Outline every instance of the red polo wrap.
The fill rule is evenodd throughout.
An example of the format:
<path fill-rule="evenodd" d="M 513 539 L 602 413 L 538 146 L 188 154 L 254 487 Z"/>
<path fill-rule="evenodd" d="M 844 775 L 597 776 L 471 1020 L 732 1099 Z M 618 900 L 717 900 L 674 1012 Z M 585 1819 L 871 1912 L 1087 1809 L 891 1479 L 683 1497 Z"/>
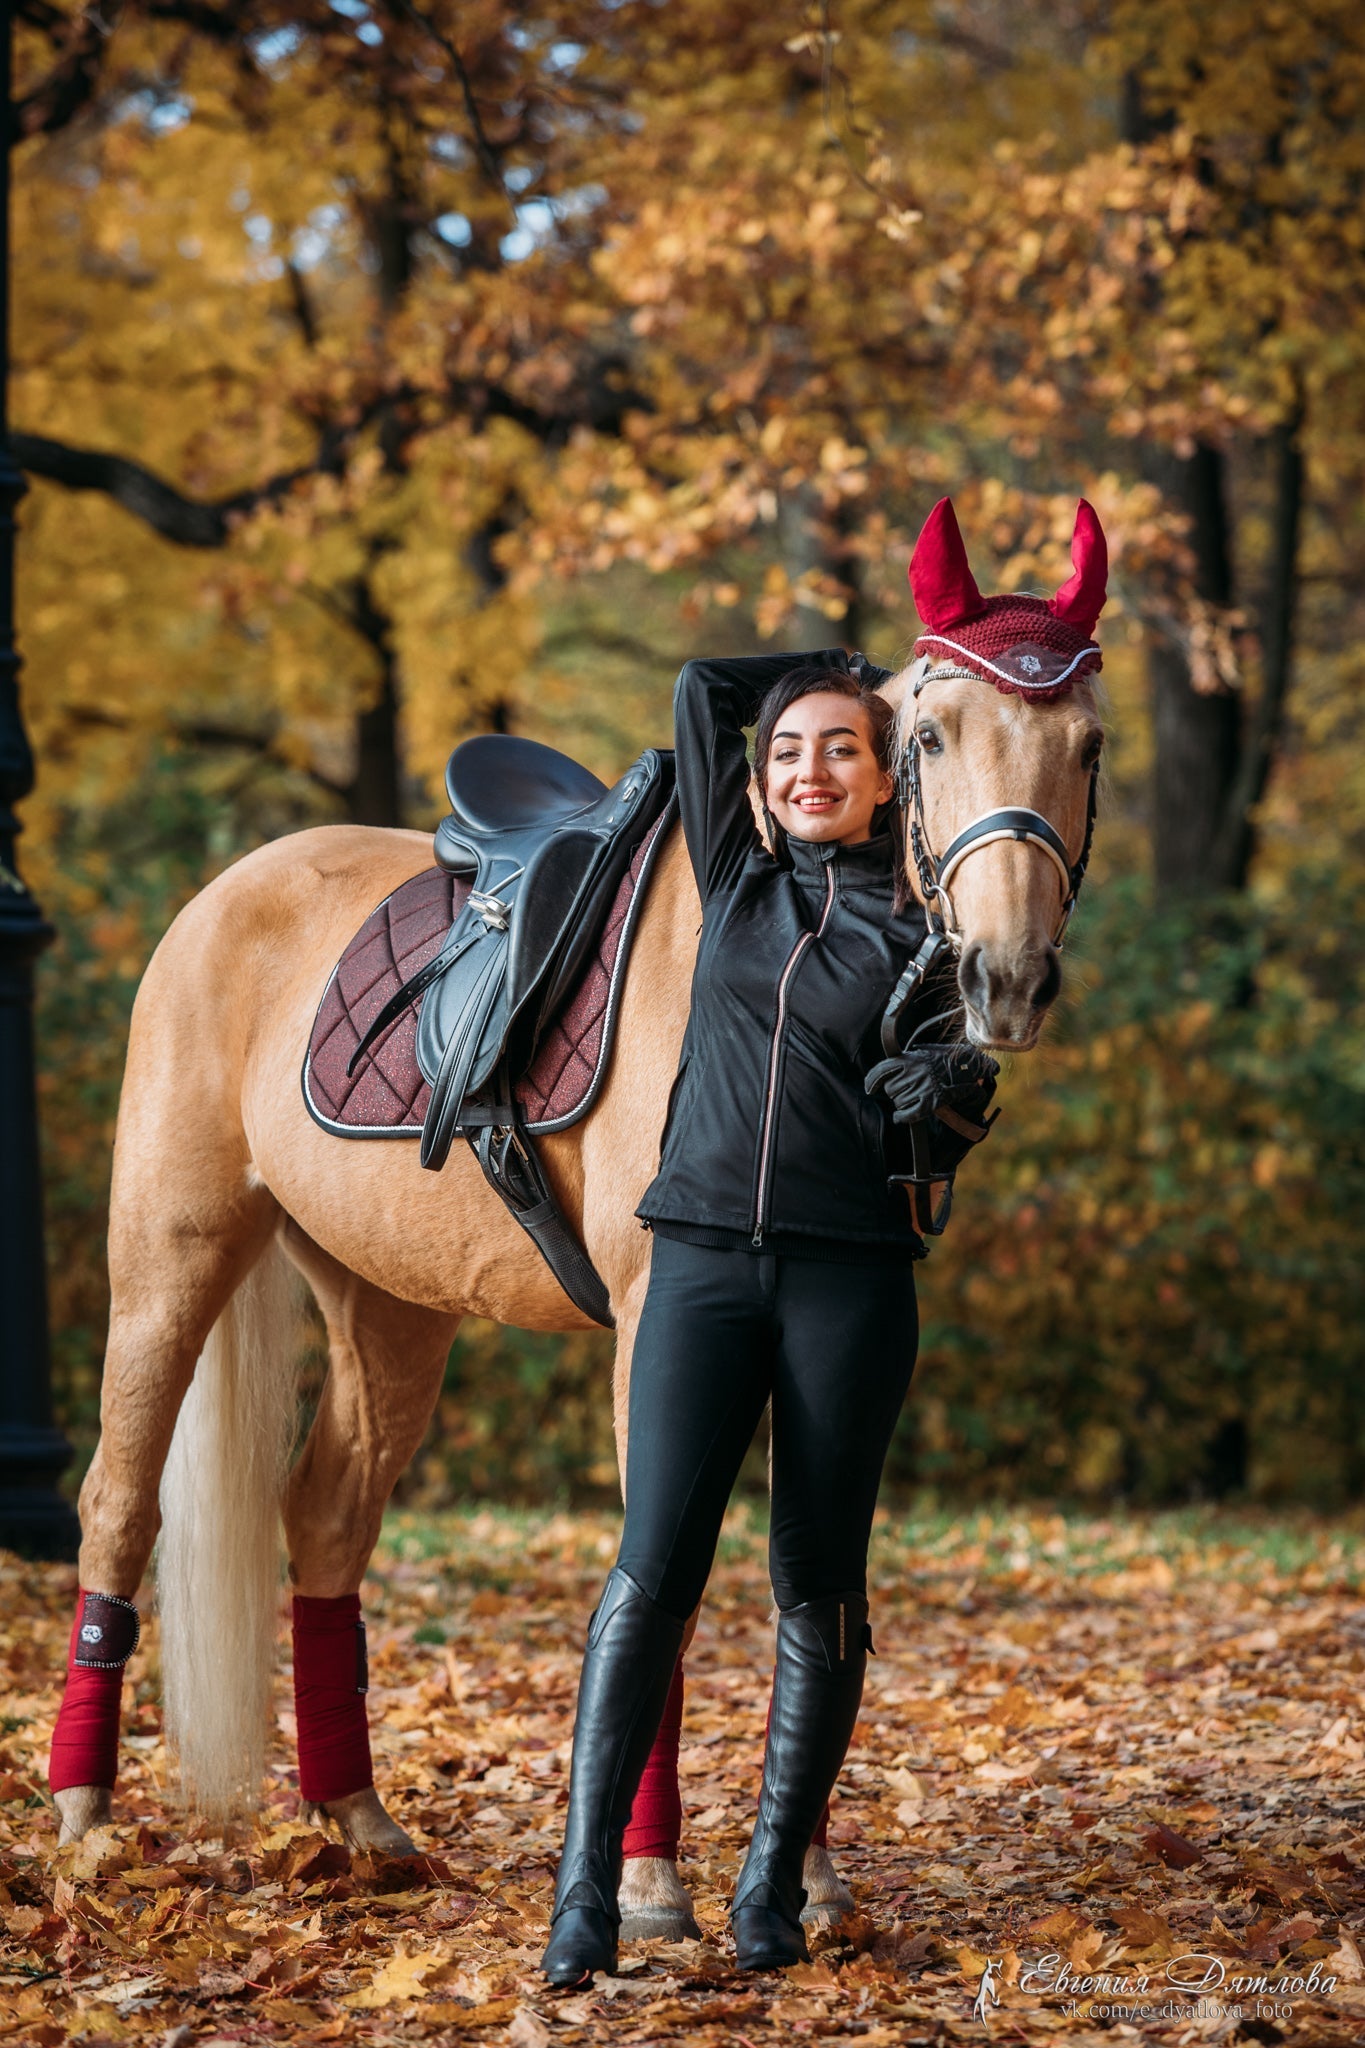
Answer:
<path fill-rule="evenodd" d="M 631 1816 L 623 1837 L 623 1859 L 658 1858 L 676 1861 L 680 1843 L 682 1816 L 678 1777 L 679 1744 L 684 1695 L 684 1666 L 679 1656 L 661 1723 L 632 1806 Z"/>
<path fill-rule="evenodd" d="M 682 1816 L 678 1779 L 678 1765 L 684 1690 L 684 1663 L 679 1657 L 659 1730 L 638 1789 L 623 1840 L 623 1860 L 654 1858 L 677 1862 L 680 1847 Z M 829 1811 L 827 1803 L 812 1838 L 813 1846 L 827 1847 Z M 772 1719 L 769 1700 L 768 1723 Z"/>
<path fill-rule="evenodd" d="M 95 1668 L 75 1663 L 86 1596 L 82 1589 L 79 1594 L 69 1642 L 67 1678 L 50 1751 L 49 1784 L 53 1793 L 74 1787 L 97 1786 L 112 1790 L 116 1781 L 123 1667 Z"/>
<path fill-rule="evenodd" d="M 367 1671 L 364 1628 L 358 1593 L 334 1598 L 293 1597 L 294 1688 L 301 1797 L 310 1804 L 324 1804 L 373 1785 L 366 1710 Z"/>

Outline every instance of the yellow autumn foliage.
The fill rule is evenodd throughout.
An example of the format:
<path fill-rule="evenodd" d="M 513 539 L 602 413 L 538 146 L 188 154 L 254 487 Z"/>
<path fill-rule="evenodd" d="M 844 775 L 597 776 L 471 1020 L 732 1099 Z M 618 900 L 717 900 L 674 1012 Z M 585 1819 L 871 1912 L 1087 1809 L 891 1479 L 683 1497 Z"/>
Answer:
<path fill-rule="evenodd" d="M 928 505 L 952 489 L 984 586 L 1055 588 L 1080 489 L 1099 507 L 1115 567 L 1104 641 L 1114 720 L 1112 786 L 1064 1012 L 1047 1050 L 1008 1079 L 1009 1117 L 965 1177 L 954 1230 L 926 1271 L 925 1370 L 896 1470 L 937 1484 L 1180 1493 L 1238 1473 L 1262 1491 L 1354 1491 L 1365 1455 L 1354 1373 L 1362 1082 L 1358 969 L 1347 938 L 1365 851 L 1357 597 L 1365 439 L 1365 243 L 1360 144 L 1365 28 L 1346 0 L 1287 10 L 1264 0 L 1118 0 L 1114 8 L 857 0 L 772 15 L 705 0 L 399 5 L 229 0 L 213 17 L 126 0 L 80 91 L 57 92 L 85 18 L 72 4 L 19 23 L 12 413 L 33 486 L 22 510 L 20 626 L 39 785 L 25 805 L 24 867 L 63 936 L 44 978 L 42 1085 L 62 1402 L 88 1447 L 103 1336 L 103 1195 L 126 1016 L 140 966 L 181 900 L 250 843 L 319 819 L 434 821 L 450 746 L 487 725 L 535 732 L 609 773 L 666 731 L 671 672 L 693 650 L 841 638 L 893 660 L 912 637 L 903 563 Z M 1261 689 L 1258 598 L 1273 552 L 1267 448 L 1289 423 L 1306 458 L 1309 510 L 1298 551 L 1298 662 L 1250 888 L 1218 921 L 1152 915 L 1146 792 L 1154 745 L 1142 663 L 1153 634 L 1176 634 L 1198 690 Z M 601 1480 L 610 1460 L 600 1345 L 531 1345 L 479 1331 L 451 1367 L 457 1479 L 530 1493 Z M 1198 446 L 1218 448 L 1231 476 L 1244 613 L 1197 597 L 1185 525 L 1156 468 Z M 125 463 L 63 482 L 51 446 Z M 519 1417 L 547 1400 L 563 1429 L 517 1442 Z"/>

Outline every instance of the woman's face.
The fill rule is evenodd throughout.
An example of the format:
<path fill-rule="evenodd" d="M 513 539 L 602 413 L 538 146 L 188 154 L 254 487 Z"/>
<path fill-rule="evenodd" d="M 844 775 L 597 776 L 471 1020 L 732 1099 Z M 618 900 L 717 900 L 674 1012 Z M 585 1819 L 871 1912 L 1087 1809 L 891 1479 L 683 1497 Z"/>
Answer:
<path fill-rule="evenodd" d="M 793 837 L 823 843 L 855 843 L 871 837 L 874 810 L 892 798 L 892 777 L 877 758 L 868 714 L 856 700 L 836 692 L 816 691 L 799 698 L 782 714 L 771 742 L 766 768 L 766 802 L 772 817 Z"/>

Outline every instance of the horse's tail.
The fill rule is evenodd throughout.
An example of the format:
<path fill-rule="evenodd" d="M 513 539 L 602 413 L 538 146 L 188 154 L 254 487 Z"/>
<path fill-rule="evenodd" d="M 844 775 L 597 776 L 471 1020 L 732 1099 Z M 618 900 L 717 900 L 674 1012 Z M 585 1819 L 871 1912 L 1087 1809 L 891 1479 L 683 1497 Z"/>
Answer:
<path fill-rule="evenodd" d="M 296 1431 L 300 1336 L 295 1276 L 276 1238 L 238 1287 L 210 1332 L 179 1416 L 161 1484 L 162 1525 L 156 1562 L 166 1731 L 187 1804 L 209 1817 L 227 1817 L 257 1804 L 270 1720 L 280 1579 L 280 1501 Z"/>

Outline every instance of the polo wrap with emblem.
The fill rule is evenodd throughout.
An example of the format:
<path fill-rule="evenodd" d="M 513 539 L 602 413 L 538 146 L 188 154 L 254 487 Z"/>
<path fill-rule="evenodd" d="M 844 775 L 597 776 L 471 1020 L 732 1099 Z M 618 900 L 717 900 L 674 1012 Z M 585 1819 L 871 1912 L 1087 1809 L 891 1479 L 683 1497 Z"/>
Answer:
<path fill-rule="evenodd" d="M 80 1617 L 76 1626 L 73 1662 L 76 1667 L 101 1670 L 122 1669 L 137 1647 L 140 1637 L 140 1619 L 133 1603 L 119 1596 L 87 1591 L 83 1595 Z"/>

